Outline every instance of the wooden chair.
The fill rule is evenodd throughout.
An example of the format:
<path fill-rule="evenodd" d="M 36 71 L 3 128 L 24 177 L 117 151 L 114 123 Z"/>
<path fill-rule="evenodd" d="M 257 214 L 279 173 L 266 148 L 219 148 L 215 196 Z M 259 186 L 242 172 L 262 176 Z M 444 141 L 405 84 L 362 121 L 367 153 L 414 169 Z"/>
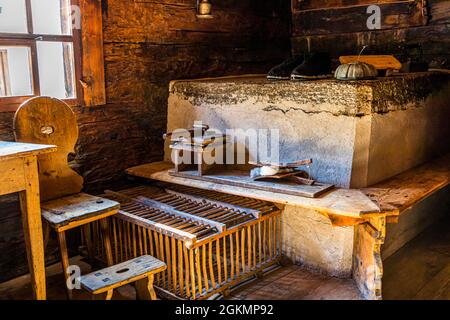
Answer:
<path fill-rule="evenodd" d="M 67 285 L 70 277 L 68 273 L 69 261 L 67 249 L 65 231 L 82 226 L 88 231 L 88 224 L 94 221 L 99 221 L 103 237 L 107 262 L 109 266 L 113 265 L 113 260 L 109 232 L 108 217 L 117 213 L 120 205 L 114 201 L 82 193 L 83 178 L 70 168 L 68 164 L 68 154 L 73 153 L 78 137 L 78 127 L 76 117 L 70 107 L 60 100 L 46 97 L 37 97 L 29 100 L 20 106 L 15 115 L 14 126 L 16 141 L 23 142 L 53 145 L 58 147 L 57 152 L 40 156 L 38 160 L 41 204 L 42 214 L 47 224 L 46 236 L 48 240 L 49 226 L 57 232 L 63 269 Z M 72 299 L 72 290 L 67 286 L 67 290 L 68 298 Z"/>
<path fill-rule="evenodd" d="M 157 300 L 153 285 L 154 275 L 167 269 L 167 267 L 165 263 L 149 255 L 136 258 L 128 261 L 81 277 L 80 281 L 83 288 L 91 293 L 94 300 L 100 299 L 111 300 L 113 295 L 113 290 L 120 287 L 131 283 L 135 284 L 137 300 Z"/>

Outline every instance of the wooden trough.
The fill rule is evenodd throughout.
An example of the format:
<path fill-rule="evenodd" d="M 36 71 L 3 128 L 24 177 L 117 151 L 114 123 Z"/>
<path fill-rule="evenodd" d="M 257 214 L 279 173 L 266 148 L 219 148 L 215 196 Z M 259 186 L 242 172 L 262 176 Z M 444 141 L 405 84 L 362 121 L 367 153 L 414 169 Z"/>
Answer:
<path fill-rule="evenodd" d="M 208 191 L 171 185 L 160 187 L 143 186 L 116 192 L 106 192 L 105 197 L 121 202 L 121 212 L 112 219 L 111 227 L 112 247 L 115 264 L 145 254 L 149 254 L 165 262 L 169 268 L 155 278 L 155 287 L 162 294 L 173 298 L 194 300 L 205 299 L 217 294 L 227 295 L 230 288 L 257 275 L 267 268 L 278 263 L 281 257 L 281 211 L 272 203 Z M 92 224 L 90 235 L 85 235 L 87 246 L 98 246 L 94 249 L 102 258 L 104 249 L 100 247 L 101 235 L 98 231 L 98 225 Z"/>

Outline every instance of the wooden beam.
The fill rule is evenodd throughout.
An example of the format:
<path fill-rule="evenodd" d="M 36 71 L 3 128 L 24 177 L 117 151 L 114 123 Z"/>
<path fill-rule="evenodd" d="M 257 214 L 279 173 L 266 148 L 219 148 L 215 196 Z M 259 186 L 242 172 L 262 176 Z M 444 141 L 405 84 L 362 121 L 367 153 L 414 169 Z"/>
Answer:
<path fill-rule="evenodd" d="M 365 6 L 366 7 L 374 4 L 377 5 L 382 4 L 391 3 L 416 2 L 413 0 L 292 0 L 292 11 L 294 12 L 310 10 L 333 9 L 349 7 Z"/>
<path fill-rule="evenodd" d="M 336 34 L 356 32 L 375 31 L 367 29 L 367 21 L 370 16 L 367 12 L 367 6 L 351 6 L 347 7 L 319 9 L 312 11 L 299 11 L 293 13 L 293 36 L 304 36 L 330 34 Z M 381 30 L 386 29 L 395 29 L 416 26 L 422 26 L 427 24 L 427 18 L 424 14 L 424 8 L 422 2 L 406 1 L 401 2 L 389 3 L 378 3 L 381 10 Z"/>
<path fill-rule="evenodd" d="M 106 104 L 105 80 L 104 64 L 103 41 L 101 0 L 80 0 L 81 18 L 81 31 L 82 53 L 82 73 L 81 82 L 83 89 L 83 104 L 86 106 L 94 106 Z"/>
<path fill-rule="evenodd" d="M 395 215 L 399 215 L 420 201 L 450 184 L 450 154 L 415 168 L 409 170 L 404 173 L 377 184 L 371 187 L 362 190 L 365 194 L 378 204 L 383 211 L 388 211 L 395 212 Z"/>

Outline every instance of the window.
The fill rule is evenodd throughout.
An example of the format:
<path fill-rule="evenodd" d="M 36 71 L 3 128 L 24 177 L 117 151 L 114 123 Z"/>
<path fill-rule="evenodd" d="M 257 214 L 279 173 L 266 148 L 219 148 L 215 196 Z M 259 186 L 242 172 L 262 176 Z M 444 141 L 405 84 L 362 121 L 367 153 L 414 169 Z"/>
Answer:
<path fill-rule="evenodd" d="M 79 94 L 76 87 L 76 80 L 79 76 L 79 31 L 72 27 L 73 23 L 72 14 L 71 0 L 0 0 L 0 52 L 2 52 L 2 66 L 0 70 L 0 77 L 2 85 L 0 93 L 3 102 L 21 102 L 34 95 L 44 95 L 66 100 L 75 100 Z"/>
<path fill-rule="evenodd" d="M 0 0 L 0 111 L 14 111 L 21 103 L 34 96 L 49 96 L 61 99 L 72 105 L 78 104 L 85 105 L 97 105 L 105 103 L 104 84 L 101 1 L 97 0 Z"/>
<path fill-rule="evenodd" d="M 0 96 L 11 96 L 11 86 L 9 72 L 8 55 L 7 57 L 8 51 L 6 50 L 0 49 Z"/>

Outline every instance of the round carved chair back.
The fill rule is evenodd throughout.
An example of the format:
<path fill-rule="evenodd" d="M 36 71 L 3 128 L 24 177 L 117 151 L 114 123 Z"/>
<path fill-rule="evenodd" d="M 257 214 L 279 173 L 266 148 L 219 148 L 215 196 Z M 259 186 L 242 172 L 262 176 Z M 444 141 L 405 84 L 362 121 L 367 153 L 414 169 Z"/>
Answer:
<path fill-rule="evenodd" d="M 83 184 L 83 178 L 74 171 L 68 164 L 68 155 L 75 152 L 75 147 L 78 137 L 78 128 L 76 116 L 70 107 L 65 103 L 57 99 L 46 97 L 36 97 L 27 101 L 20 106 L 15 115 L 14 122 L 14 127 L 15 137 L 17 142 L 23 142 L 41 144 L 56 145 L 58 148 L 57 152 L 40 156 L 38 160 L 39 168 L 40 192 L 42 201 L 50 200 L 78 193 L 81 191 Z"/>

